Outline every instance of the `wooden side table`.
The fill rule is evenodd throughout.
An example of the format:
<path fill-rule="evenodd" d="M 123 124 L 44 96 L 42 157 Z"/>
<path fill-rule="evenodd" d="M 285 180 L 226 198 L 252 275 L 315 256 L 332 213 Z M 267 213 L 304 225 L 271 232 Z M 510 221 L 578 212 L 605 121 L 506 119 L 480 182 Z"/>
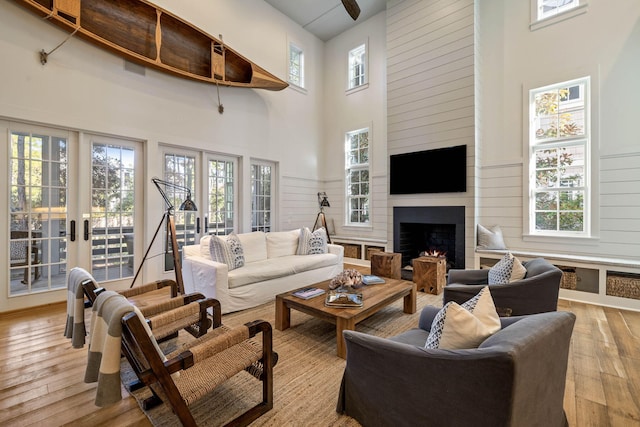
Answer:
<path fill-rule="evenodd" d="M 425 256 L 413 259 L 413 280 L 416 284 L 418 290 L 422 289 L 426 292 L 436 295 L 441 292 L 446 283 L 446 257 L 439 257 Z"/>
<path fill-rule="evenodd" d="M 401 253 L 376 252 L 371 252 L 371 274 L 374 275 L 395 279 L 401 279 Z"/>

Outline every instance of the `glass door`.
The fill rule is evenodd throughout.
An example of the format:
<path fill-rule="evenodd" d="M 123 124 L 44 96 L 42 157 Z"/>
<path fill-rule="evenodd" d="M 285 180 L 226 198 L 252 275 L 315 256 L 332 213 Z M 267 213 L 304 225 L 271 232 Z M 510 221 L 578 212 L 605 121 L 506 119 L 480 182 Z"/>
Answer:
<path fill-rule="evenodd" d="M 142 238 L 136 238 L 136 230 L 141 229 L 140 218 L 142 210 L 140 205 L 136 206 L 136 194 L 141 195 L 141 183 L 135 172 L 141 170 L 139 157 L 140 143 L 92 135 L 87 137 L 91 142 L 90 163 L 91 167 L 91 191 L 89 215 L 83 215 L 82 231 L 84 244 L 91 243 L 84 253 L 90 253 L 91 272 L 98 281 L 131 281 L 134 275 L 135 257 L 143 249 L 135 250 Z M 81 204 L 86 206 L 86 201 Z"/>
<path fill-rule="evenodd" d="M 184 191 L 167 188 L 167 196 L 174 206 L 175 221 L 178 247 L 199 243 L 201 237 L 207 234 L 225 235 L 235 230 L 237 218 L 237 180 L 238 162 L 237 158 L 199 151 L 183 150 L 172 147 L 166 147 L 163 151 L 163 180 L 190 189 L 194 201 L 198 208 L 197 212 L 180 212 L 178 208 L 186 196 Z M 165 271 L 173 271 L 173 260 L 171 256 L 165 256 Z M 163 241 L 167 241 L 166 229 Z M 168 252 L 167 243 L 163 251 Z M 164 201 L 162 209 L 166 209 Z"/>
<path fill-rule="evenodd" d="M 164 151 L 164 180 L 170 183 L 190 189 L 192 195 L 197 206 L 200 208 L 198 201 L 197 192 L 200 187 L 196 182 L 197 155 L 189 152 L 179 152 L 175 149 L 169 149 Z M 186 198 L 186 192 L 175 188 L 168 187 L 164 189 L 168 198 L 174 207 L 173 212 L 176 230 L 176 237 L 179 248 L 176 248 L 179 252 L 184 245 L 193 245 L 199 240 L 200 226 L 200 221 L 197 211 L 182 212 L 184 211 L 177 210 Z M 170 242 L 168 242 L 167 230 L 165 225 L 164 237 L 163 242 L 167 242 L 164 247 L 165 255 L 165 271 L 172 271 L 174 267 L 172 257 L 168 255 Z M 162 211 L 166 211 L 167 207 L 165 202 L 163 201 Z"/>
<path fill-rule="evenodd" d="M 68 132 L 30 127 L 29 130 L 9 130 L 9 137 L 9 283 L 9 297 L 66 288 L 66 283 L 68 238 L 74 236 L 67 236 L 69 166 L 69 137 Z"/>

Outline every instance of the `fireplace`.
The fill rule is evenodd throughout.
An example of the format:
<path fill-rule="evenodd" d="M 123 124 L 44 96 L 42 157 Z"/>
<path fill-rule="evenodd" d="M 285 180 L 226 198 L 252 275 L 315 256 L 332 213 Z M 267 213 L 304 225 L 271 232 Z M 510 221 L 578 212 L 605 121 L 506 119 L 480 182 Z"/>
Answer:
<path fill-rule="evenodd" d="M 436 207 L 393 207 L 393 232 L 394 252 L 401 253 L 402 259 L 403 276 L 407 276 L 405 267 L 410 265 L 413 259 L 418 257 L 422 251 L 446 253 L 447 263 L 447 269 L 452 268 L 465 269 L 465 206 L 438 206 Z"/>

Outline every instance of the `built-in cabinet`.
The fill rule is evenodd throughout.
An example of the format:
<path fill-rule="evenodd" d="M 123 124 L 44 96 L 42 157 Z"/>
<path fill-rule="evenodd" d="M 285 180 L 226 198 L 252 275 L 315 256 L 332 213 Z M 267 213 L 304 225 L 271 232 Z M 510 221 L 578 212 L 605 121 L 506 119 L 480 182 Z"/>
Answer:
<path fill-rule="evenodd" d="M 347 262 L 352 262 L 356 263 L 360 261 L 370 261 L 371 253 L 375 252 L 386 251 L 386 242 L 380 240 L 368 239 L 359 239 L 344 237 L 332 236 L 330 241 L 334 244 L 340 245 L 344 247 L 344 257 L 347 258 Z"/>

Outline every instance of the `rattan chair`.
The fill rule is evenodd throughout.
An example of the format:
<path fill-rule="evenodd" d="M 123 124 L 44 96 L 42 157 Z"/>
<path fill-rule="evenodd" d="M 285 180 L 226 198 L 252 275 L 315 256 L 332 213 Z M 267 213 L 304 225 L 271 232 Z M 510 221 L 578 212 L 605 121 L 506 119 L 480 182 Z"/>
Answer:
<path fill-rule="evenodd" d="M 272 351 L 272 328 L 268 322 L 259 320 L 234 328 L 223 326 L 214 329 L 206 335 L 190 343 L 165 359 L 159 351 L 153 335 L 149 335 L 137 313 L 129 313 L 122 318 L 122 350 L 141 382 L 150 387 L 154 395 L 143 403 L 145 408 L 153 407 L 162 401 L 162 395 L 184 426 L 196 426 L 196 422 L 188 407 L 229 378 L 245 370 L 263 383 L 262 401 L 231 421 L 227 425 L 247 425 L 273 408 L 273 367 L 277 360 L 277 354 Z M 262 341 L 261 345 L 252 338 L 262 332 Z M 179 376 L 171 376 L 175 372 L 179 372 Z"/>
<path fill-rule="evenodd" d="M 175 337 L 180 329 L 184 329 L 196 338 L 205 334 L 210 327 L 217 327 L 221 325 L 221 315 L 220 304 L 216 299 L 206 298 L 201 293 L 195 293 L 184 295 L 178 295 L 176 282 L 172 280 L 160 280 L 118 292 L 128 299 L 136 297 L 167 287 L 171 287 L 171 293 L 169 298 L 142 305 L 135 304 L 147 319 L 152 327 L 155 337 L 159 339 L 164 339 Z M 94 303 L 98 294 L 105 289 L 98 286 L 93 279 L 89 278 L 81 283 L 85 295 L 90 302 Z M 208 310 L 212 312 L 213 322 L 207 315 Z M 185 325 L 184 318 L 188 318 L 192 322 Z"/>

